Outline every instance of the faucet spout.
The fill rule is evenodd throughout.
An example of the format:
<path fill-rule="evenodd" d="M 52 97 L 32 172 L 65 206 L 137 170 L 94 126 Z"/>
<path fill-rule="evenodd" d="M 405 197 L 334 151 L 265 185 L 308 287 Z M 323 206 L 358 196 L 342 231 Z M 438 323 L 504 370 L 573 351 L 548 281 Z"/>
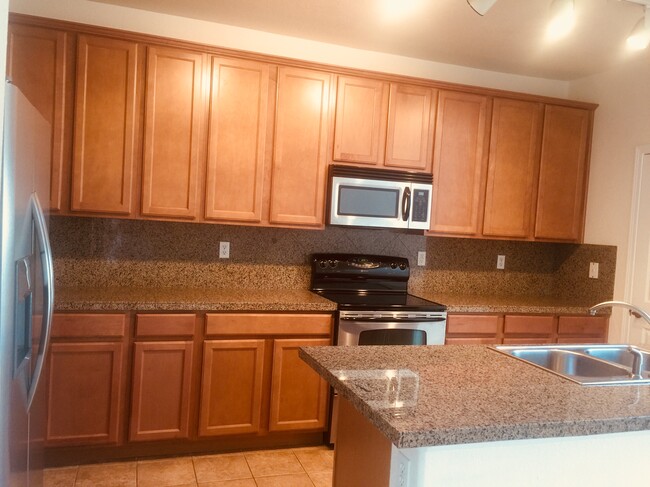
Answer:
<path fill-rule="evenodd" d="M 621 301 L 605 301 L 592 306 L 589 310 L 589 315 L 595 315 L 598 310 L 603 308 L 610 307 L 618 306 L 623 307 L 628 309 L 630 313 L 634 315 L 635 317 L 642 318 L 650 325 L 650 315 L 649 313 L 634 305 Z"/>

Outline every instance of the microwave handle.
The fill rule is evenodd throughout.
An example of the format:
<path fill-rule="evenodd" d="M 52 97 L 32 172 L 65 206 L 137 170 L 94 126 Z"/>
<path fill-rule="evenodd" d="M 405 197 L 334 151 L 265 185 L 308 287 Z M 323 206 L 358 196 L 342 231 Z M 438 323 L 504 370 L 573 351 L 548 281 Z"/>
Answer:
<path fill-rule="evenodd" d="M 406 187 L 403 194 L 402 201 L 402 217 L 403 221 L 407 221 L 410 217 L 411 197 L 411 191 L 410 187 Z"/>

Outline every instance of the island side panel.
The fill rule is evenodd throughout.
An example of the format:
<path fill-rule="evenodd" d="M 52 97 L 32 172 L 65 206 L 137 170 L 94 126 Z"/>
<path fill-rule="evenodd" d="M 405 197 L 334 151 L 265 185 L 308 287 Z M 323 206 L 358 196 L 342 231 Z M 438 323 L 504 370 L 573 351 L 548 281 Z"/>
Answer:
<path fill-rule="evenodd" d="M 360 414 L 348 400 L 339 395 L 338 433 L 335 451 L 333 487 L 356 487 L 364 485 L 376 487 L 388 487 L 390 480 L 391 452 L 392 444 L 382 433 Z"/>

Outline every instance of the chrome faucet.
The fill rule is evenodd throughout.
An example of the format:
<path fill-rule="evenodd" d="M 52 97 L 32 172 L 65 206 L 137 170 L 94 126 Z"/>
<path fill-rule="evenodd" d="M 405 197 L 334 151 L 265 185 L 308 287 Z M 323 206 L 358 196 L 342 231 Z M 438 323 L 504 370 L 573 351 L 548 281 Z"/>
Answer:
<path fill-rule="evenodd" d="M 627 308 L 629 311 L 629 313 L 638 318 L 643 318 L 650 325 L 650 314 L 638 307 L 629 303 L 624 302 L 620 301 L 607 301 L 596 304 L 589 309 L 589 315 L 595 315 L 597 310 L 607 307 L 619 306 Z"/>

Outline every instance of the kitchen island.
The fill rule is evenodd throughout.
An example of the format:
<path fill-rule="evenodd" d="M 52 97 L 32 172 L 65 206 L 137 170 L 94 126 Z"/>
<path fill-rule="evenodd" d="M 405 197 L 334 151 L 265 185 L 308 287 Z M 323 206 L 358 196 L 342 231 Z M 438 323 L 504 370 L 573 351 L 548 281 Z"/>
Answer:
<path fill-rule="evenodd" d="M 322 347 L 301 349 L 301 357 L 332 385 L 342 396 L 335 459 L 334 485 L 338 487 L 358 485 L 389 486 L 501 486 L 620 485 L 630 481 L 647 482 L 642 467 L 650 447 L 650 386 L 587 387 L 578 385 L 482 346 L 393 347 Z"/>

